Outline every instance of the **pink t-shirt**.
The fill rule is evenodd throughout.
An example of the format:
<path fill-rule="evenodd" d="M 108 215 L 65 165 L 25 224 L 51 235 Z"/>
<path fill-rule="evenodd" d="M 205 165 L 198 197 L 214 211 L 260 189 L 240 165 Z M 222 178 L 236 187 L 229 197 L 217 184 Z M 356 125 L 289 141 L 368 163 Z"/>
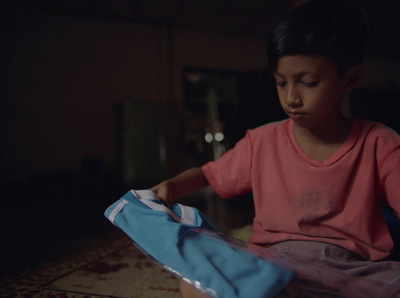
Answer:
<path fill-rule="evenodd" d="M 388 256 L 393 249 L 393 243 L 384 216 L 384 206 L 390 205 L 396 212 L 400 212 L 400 137 L 393 131 L 382 124 L 353 119 L 351 131 L 346 141 L 334 155 L 322 162 L 314 160 L 304 153 L 298 144 L 294 135 L 294 123 L 291 119 L 280 122 L 276 122 L 248 131 L 245 137 L 236 144 L 235 148 L 225 153 L 220 159 L 206 164 L 202 168 L 211 186 L 221 197 L 228 198 L 253 191 L 255 207 L 254 232 L 250 242 L 263 246 L 287 240 L 309 240 L 330 243 L 346 248 L 370 260 L 379 260 Z"/>

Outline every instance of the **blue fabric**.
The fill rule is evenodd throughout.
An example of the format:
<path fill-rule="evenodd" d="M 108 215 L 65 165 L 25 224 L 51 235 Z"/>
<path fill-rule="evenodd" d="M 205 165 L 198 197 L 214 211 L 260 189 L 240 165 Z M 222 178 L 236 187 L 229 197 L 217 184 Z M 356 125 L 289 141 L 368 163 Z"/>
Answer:
<path fill-rule="evenodd" d="M 214 225 L 205 218 L 197 209 L 193 208 L 195 212 L 195 225 L 182 224 L 174 220 L 168 213 L 153 210 L 137 199 L 130 191 L 106 210 L 105 215 L 108 219 L 111 213 L 121 201 L 127 200 L 128 202 L 115 218 L 114 224 L 120 228 L 143 250 L 179 276 L 191 282 L 198 288 L 213 296 L 222 297 L 254 297 L 272 297 L 279 293 L 294 277 L 294 272 L 282 266 L 275 264 L 264 258 L 260 258 L 254 254 L 231 242 L 223 235 L 218 233 Z M 177 205 L 172 205 L 171 210 L 181 217 L 181 208 Z"/>

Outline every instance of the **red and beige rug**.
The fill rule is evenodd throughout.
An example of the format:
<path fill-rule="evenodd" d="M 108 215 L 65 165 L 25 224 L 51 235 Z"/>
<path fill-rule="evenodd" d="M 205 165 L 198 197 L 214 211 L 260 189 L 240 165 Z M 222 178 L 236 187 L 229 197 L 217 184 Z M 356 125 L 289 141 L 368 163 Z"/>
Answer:
<path fill-rule="evenodd" d="M 181 297 L 179 291 L 179 280 L 149 260 L 133 245 L 131 240 L 126 235 L 121 234 L 91 248 L 66 258 L 54 264 L 48 265 L 4 283 L 0 285 L 0 297 L 60 297 L 67 298 L 72 297 L 76 298 L 91 297 L 136 297 L 140 298 L 163 297 L 170 298 Z"/>
<path fill-rule="evenodd" d="M 179 290 L 179 280 L 146 257 L 141 251 L 132 244 L 132 240 L 121 232 L 119 234 L 78 253 L 65 258 L 55 263 L 47 265 L 0 284 L 0 297 L 21 297 L 84 298 L 94 297 L 125 298 L 129 297 L 138 298 L 176 298 L 181 297 Z M 343 297 L 340 295 L 335 295 L 337 288 L 324 288 L 320 282 L 314 283 L 315 279 L 296 278 L 278 297 L 303 297 L 307 298 L 314 297 Z M 247 225 L 241 228 L 231 231 L 230 236 L 246 241 L 251 233 L 251 226 Z M 359 280 L 363 290 L 371 288 L 368 282 Z M 356 297 L 368 297 L 375 292 L 369 291 L 366 296 L 358 295 Z"/>

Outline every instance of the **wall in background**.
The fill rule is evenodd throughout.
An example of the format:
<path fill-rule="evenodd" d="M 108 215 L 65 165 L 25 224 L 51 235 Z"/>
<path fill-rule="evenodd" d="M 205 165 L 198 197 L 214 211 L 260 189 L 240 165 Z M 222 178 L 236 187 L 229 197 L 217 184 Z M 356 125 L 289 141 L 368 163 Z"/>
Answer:
<path fill-rule="evenodd" d="M 134 25 L 127 22 L 93 20 L 81 18 L 29 14 L 12 11 L 1 11 L 2 36 L 0 40 L 1 61 L 0 116 L 0 165 L 0 185 L 16 179 L 27 179 L 33 173 L 64 171 L 78 171 L 82 169 L 82 161 L 87 157 L 100 159 L 106 168 L 116 169 L 118 158 L 116 106 L 123 101 L 141 101 L 160 102 L 164 109 L 164 120 L 167 142 L 167 166 L 171 174 L 181 170 L 180 157 L 183 100 L 182 79 L 182 67 L 191 66 L 219 69 L 248 70 L 266 67 L 266 42 L 258 39 L 223 36 L 180 29 L 171 31 L 164 27 Z"/>
<path fill-rule="evenodd" d="M 266 68 L 267 64 L 266 57 L 267 45 L 265 40 L 221 35 L 183 29 L 140 25 L 119 21 L 102 21 L 83 18 L 29 14 L 16 11 L 2 11 L 0 23 L 2 30 L 0 41 L 1 86 L 0 91 L 0 186 L 12 180 L 25 179 L 36 173 L 63 171 L 81 171 L 84 158 L 98 158 L 107 169 L 116 170 L 118 166 L 118 134 L 115 107 L 123 101 L 143 101 L 160 103 L 162 107 L 166 147 L 167 176 L 173 175 L 182 170 L 183 137 L 182 116 L 184 107 L 182 69 L 188 67 L 238 71 L 249 71 Z M 369 56 L 365 63 L 367 72 L 364 88 L 399 89 L 399 60 Z"/>

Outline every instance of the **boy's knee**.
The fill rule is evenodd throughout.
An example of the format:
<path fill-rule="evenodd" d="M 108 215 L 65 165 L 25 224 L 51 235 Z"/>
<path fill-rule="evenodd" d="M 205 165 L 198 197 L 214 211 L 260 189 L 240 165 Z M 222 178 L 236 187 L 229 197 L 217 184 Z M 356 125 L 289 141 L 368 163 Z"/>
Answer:
<path fill-rule="evenodd" d="M 209 297 L 209 296 L 203 293 L 198 290 L 193 286 L 182 280 L 180 282 L 180 290 L 182 297 L 187 298 L 204 298 Z"/>

